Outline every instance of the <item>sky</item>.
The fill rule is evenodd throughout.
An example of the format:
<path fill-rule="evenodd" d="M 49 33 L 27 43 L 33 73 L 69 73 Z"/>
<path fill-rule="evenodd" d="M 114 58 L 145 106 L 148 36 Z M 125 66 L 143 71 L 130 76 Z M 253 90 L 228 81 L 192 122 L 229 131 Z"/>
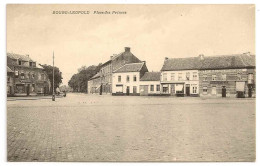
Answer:
<path fill-rule="evenodd" d="M 193 57 L 203 53 L 206 56 L 236 54 L 248 52 L 255 54 L 255 5 L 7 5 L 7 52 L 11 52 L 19 54 L 28 54 L 34 60 L 41 64 L 52 64 L 52 55 L 54 50 L 55 60 L 55 66 L 59 67 L 63 75 L 63 84 L 67 85 L 67 83 L 73 74 L 77 73 L 78 69 L 83 66 L 95 65 L 106 62 L 114 54 L 118 54 L 124 51 L 124 47 L 131 47 L 131 52 L 141 60 L 146 61 L 149 71 L 160 71 L 165 57 L 173 58 L 188 57 Z M 89 14 L 53 14 L 53 11 L 89 11 Z M 94 14 L 94 11 L 122 12 L 127 14 Z"/>

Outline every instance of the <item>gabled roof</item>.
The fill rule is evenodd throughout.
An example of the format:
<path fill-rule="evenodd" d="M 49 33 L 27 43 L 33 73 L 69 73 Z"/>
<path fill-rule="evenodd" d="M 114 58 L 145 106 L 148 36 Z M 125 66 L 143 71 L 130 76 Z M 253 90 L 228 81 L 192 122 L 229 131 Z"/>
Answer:
<path fill-rule="evenodd" d="M 13 70 L 11 70 L 7 65 L 7 72 L 13 72 Z"/>
<path fill-rule="evenodd" d="M 114 71 L 114 73 L 118 73 L 131 72 L 139 72 L 142 68 L 144 64 L 144 62 L 140 62 L 142 63 L 134 63 L 126 64 L 118 69 Z"/>
<path fill-rule="evenodd" d="M 28 61 L 35 62 L 28 56 L 19 54 L 11 53 L 7 53 L 7 56 L 12 59 L 16 59 L 24 61 Z"/>
<path fill-rule="evenodd" d="M 147 72 L 141 77 L 140 81 L 160 81 L 160 72 Z"/>
<path fill-rule="evenodd" d="M 203 57 L 203 58 L 199 57 L 179 58 L 175 58 L 169 59 L 164 61 L 164 64 L 161 70 L 162 71 L 186 70 L 195 70 L 216 69 L 225 69 L 246 68 L 251 68 L 255 67 L 255 56 L 253 55 L 241 54 L 238 54 L 234 55 L 227 55 Z"/>

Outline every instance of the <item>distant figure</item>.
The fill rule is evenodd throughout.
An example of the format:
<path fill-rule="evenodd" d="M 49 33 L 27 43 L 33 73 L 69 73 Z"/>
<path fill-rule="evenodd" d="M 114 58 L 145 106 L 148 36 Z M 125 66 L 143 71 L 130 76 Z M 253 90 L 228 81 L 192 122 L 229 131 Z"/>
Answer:
<path fill-rule="evenodd" d="M 60 94 L 60 90 L 58 86 L 56 89 L 56 92 L 59 96 Z"/>
<path fill-rule="evenodd" d="M 63 93 L 64 93 L 63 96 L 66 97 L 66 90 L 64 90 Z"/>

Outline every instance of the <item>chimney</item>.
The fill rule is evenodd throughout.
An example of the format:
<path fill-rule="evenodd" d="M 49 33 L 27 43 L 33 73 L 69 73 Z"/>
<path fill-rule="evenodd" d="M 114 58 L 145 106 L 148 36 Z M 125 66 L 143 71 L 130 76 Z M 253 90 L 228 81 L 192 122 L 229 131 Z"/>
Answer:
<path fill-rule="evenodd" d="M 242 54 L 249 56 L 252 54 L 249 52 L 247 52 Z"/>
<path fill-rule="evenodd" d="M 146 61 L 141 61 L 145 64 L 146 64 Z"/>
<path fill-rule="evenodd" d="M 168 60 L 168 57 L 165 57 L 165 61 Z"/>
<path fill-rule="evenodd" d="M 27 57 L 29 57 L 29 54 L 26 54 Z"/>
<path fill-rule="evenodd" d="M 204 60 L 204 54 L 200 54 L 199 57 L 200 60 Z"/>
<path fill-rule="evenodd" d="M 125 52 L 130 52 L 130 47 L 125 47 Z"/>

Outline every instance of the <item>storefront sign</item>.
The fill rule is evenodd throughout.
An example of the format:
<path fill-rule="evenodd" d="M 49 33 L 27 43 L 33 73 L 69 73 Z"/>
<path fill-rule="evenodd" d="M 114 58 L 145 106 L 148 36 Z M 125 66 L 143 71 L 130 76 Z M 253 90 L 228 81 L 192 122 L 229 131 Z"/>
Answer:
<path fill-rule="evenodd" d="M 244 91 L 245 89 L 245 82 L 236 82 L 236 91 Z"/>
<path fill-rule="evenodd" d="M 210 81 L 210 84 L 227 84 L 229 82 L 227 81 Z"/>

